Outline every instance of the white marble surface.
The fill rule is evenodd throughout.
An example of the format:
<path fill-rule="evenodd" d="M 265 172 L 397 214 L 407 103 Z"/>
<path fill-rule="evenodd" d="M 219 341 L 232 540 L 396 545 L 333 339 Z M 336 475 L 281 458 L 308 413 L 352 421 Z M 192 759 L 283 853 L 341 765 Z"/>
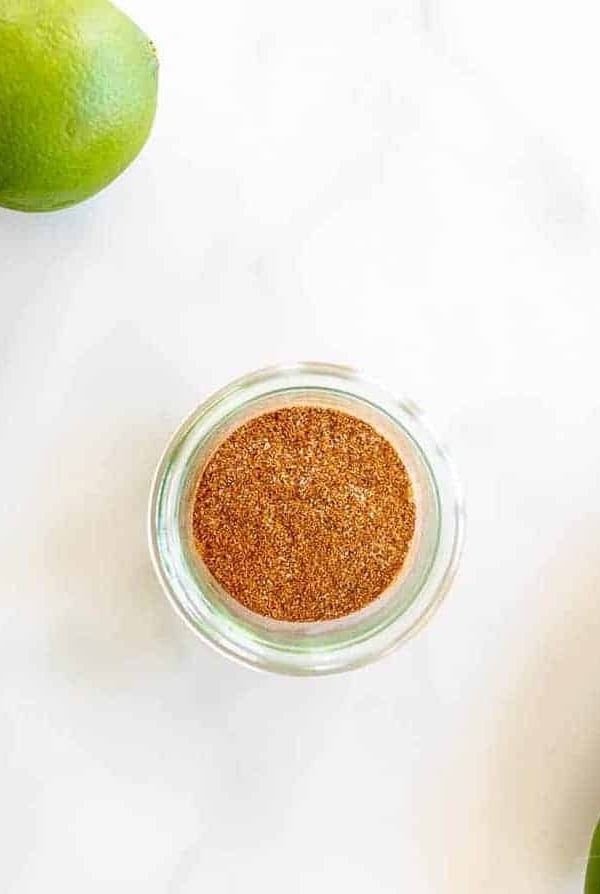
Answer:
<path fill-rule="evenodd" d="M 131 172 L 97 200 L 54 217 L 0 213 L 0 377 L 2 442 L 0 684 L 1 891 L 13 894 L 193 894 L 365 892 L 372 894 L 574 894 L 580 892 L 588 838 L 600 807 L 599 331 L 600 71 L 597 3 L 463 0 L 225 0 L 210 4 L 127 0 L 126 7 L 156 40 L 162 59 L 161 109 L 152 142 Z M 470 525 L 461 574 L 431 627 L 403 650 L 370 669 L 331 679 L 295 680 L 253 674 L 208 651 L 173 616 L 151 574 L 145 541 L 145 502 L 153 466 L 172 427 L 204 394 L 248 369 L 297 357 L 356 363 L 425 406 L 450 443 L 466 488 Z"/>

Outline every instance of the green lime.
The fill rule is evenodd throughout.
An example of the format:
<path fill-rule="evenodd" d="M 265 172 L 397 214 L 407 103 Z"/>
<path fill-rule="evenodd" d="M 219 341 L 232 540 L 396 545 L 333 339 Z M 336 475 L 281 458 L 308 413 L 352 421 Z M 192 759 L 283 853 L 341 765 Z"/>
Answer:
<path fill-rule="evenodd" d="M 155 114 L 158 78 L 158 63 L 154 47 L 137 25 L 107 0 L 0 0 L 0 205 L 23 211 L 51 211 L 69 206 L 89 198 L 113 181 L 136 157 L 147 140 Z"/>
<path fill-rule="evenodd" d="M 599 821 L 594 834 L 592 841 L 586 877 L 585 890 L 585 894 L 600 894 L 600 821 Z"/>

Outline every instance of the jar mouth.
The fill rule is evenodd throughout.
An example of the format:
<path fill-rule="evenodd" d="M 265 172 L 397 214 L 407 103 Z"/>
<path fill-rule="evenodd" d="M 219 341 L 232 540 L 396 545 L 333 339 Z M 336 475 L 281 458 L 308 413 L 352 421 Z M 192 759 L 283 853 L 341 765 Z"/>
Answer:
<path fill-rule="evenodd" d="M 335 673 L 364 665 L 389 652 L 423 626 L 444 597 L 456 570 L 463 541 L 464 513 L 458 483 L 447 454 L 436 439 L 418 407 L 409 400 L 395 398 L 352 368 L 314 362 L 262 369 L 237 380 L 209 397 L 186 419 L 172 437 L 158 465 L 151 491 L 148 525 L 150 550 L 156 573 L 172 605 L 192 630 L 225 655 L 258 669 L 298 675 Z M 310 622 L 278 621 L 249 611 L 225 591 L 210 573 L 195 549 L 191 527 L 191 505 L 199 476 L 216 447 L 234 430 L 252 418 L 275 409 L 293 406 L 318 406 L 341 410 L 367 422 L 392 443 L 407 469 L 415 497 L 417 526 L 406 560 L 394 581 L 381 595 L 359 611 L 333 620 Z"/>

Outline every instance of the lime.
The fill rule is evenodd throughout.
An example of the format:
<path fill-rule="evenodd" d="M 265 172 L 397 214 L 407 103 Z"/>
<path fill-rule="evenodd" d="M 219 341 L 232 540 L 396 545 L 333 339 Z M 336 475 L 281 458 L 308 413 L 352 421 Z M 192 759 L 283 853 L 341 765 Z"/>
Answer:
<path fill-rule="evenodd" d="M 586 878 L 585 889 L 585 894 L 600 894 L 600 821 L 599 821 L 592 840 Z"/>
<path fill-rule="evenodd" d="M 94 195 L 116 178 L 136 157 L 147 140 L 155 114 L 159 65 L 153 46 L 136 24 L 107 0 L 0 0 L 0 205 L 23 211 L 50 211 L 73 205 Z"/>

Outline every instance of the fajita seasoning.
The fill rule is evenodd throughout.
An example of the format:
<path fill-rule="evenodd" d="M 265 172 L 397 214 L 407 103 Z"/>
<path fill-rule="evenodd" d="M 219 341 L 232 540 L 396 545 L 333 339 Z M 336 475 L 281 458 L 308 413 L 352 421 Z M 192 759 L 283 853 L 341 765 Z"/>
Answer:
<path fill-rule="evenodd" d="M 338 410 L 315 407 L 294 406 L 259 415 L 242 425 L 221 443 L 202 472 L 193 500 L 192 521 L 195 546 L 208 569 L 225 590 L 249 610 L 272 619 L 294 622 L 310 622 L 334 619 L 356 612 L 375 600 L 389 587 L 403 567 L 415 530 L 415 501 L 407 470 L 391 443 L 366 422 Z"/>

